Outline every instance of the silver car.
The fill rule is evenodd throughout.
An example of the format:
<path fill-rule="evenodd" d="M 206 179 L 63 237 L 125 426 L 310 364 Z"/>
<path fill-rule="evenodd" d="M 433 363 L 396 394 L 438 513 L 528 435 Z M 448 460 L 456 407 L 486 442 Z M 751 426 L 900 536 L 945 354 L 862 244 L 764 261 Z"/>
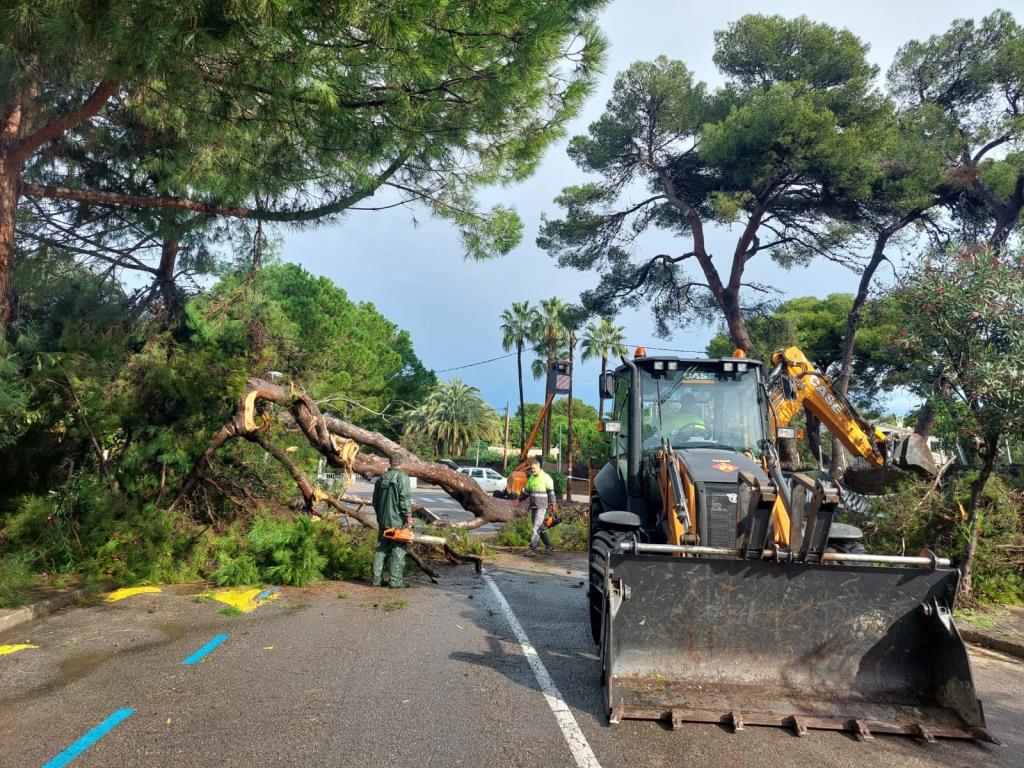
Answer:
<path fill-rule="evenodd" d="M 502 493 L 506 490 L 507 484 L 507 478 L 492 469 L 483 467 L 462 467 L 457 471 L 470 477 L 487 493 Z"/>

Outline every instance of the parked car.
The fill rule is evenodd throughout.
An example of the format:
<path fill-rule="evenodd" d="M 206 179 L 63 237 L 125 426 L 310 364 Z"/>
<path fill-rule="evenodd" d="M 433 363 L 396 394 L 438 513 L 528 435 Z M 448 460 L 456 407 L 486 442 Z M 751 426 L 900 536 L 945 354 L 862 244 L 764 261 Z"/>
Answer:
<path fill-rule="evenodd" d="M 507 486 L 507 478 L 495 471 L 491 469 L 483 467 L 461 467 L 458 471 L 472 478 L 485 492 L 497 494 L 503 494 Z"/>
<path fill-rule="evenodd" d="M 457 463 L 450 459 L 438 459 L 436 463 L 441 464 L 455 471 L 459 471 L 460 467 Z"/>

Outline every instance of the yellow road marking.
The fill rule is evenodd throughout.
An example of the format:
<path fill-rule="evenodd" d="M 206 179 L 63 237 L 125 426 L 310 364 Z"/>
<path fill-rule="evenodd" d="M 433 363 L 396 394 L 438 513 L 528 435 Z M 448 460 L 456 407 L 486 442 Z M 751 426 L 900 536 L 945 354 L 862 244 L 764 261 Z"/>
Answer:
<path fill-rule="evenodd" d="M 152 586 L 141 586 L 137 587 L 122 588 L 108 594 L 104 598 L 106 602 L 115 602 L 138 594 L 157 593 L 162 591 L 160 587 Z"/>
<path fill-rule="evenodd" d="M 276 589 L 271 590 L 260 587 L 250 588 L 239 587 L 237 588 L 226 588 L 207 593 L 207 596 L 245 613 L 251 612 L 264 603 L 278 597 L 279 593 Z"/>
<path fill-rule="evenodd" d="M 25 649 L 38 648 L 37 645 L 26 643 L 19 643 L 21 644 L 0 645 L 0 655 L 8 655 Z"/>

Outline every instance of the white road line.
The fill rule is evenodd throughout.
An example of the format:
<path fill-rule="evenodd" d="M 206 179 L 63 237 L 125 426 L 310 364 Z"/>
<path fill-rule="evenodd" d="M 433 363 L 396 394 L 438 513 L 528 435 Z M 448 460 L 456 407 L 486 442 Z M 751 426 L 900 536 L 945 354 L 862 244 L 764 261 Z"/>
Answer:
<path fill-rule="evenodd" d="M 539 656 L 505 598 L 491 577 L 484 574 L 483 578 L 493 593 L 500 608 L 523 650 L 524 654 L 532 669 L 542 692 L 552 711 L 578 767 L 583 768 L 602 768 L 567 704 L 553 682 Z"/>

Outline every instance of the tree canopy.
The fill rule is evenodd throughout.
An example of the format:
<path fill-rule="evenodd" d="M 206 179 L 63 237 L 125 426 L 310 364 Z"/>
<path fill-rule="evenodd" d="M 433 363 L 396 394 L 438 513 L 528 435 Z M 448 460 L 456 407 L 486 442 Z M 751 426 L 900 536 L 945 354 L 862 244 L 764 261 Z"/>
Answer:
<path fill-rule="evenodd" d="M 695 79 L 684 63 L 663 57 L 634 64 L 618 75 L 604 114 L 570 144 L 569 155 L 586 172 L 598 175 L 601 180 L 565 188 L 555 201 L 566 210 L 563 219 L 544 219 L 538 241 L 563 266 L 603 272 L 598 288 L 584 295 L 584 306 L 597 312 L 650 300 L 659 331 L 721 316 L 736 346 L 751 348 L 743 316 L 753 306 L 741 298 L 744 289 L 765 292 L 767 287 L 748 284 L 743 275 L 750 260 L 762 252 L 784 266 L 804 265 L 817 255 L 841 260 L 855 203 L 868 194 L 877 169 L 876 141 L 888 112 L 888 101 L 871 85 L 876 69 L 865 60 L 866 46 L 849 32 L 801 18 L 751 15 L 716 34 L 714 61 L 728 82 L 715 91 Z M 634 259 L 642 234 L 651 228 L 663 229 L 681 240 L 679 251 Z M 706 229 L 715 225 L 732 228 L 737 234 L 731 254 L 716 255 L 707 250 Z M 686 272 L 684 261 L 695 260 L 698 276 Z"/>
<path fill-rule="evenodd" d="M 417 200 L 460 227 L 468 256 L 507 252 L 520 238 L 520 222 L 509 209 L 480 210 L 472 196 L 477 186 L 526 177 L 584 100 L 604 46 L 592 20 L 601 0 L 531 0 L 515 3 L 439 4 L 414 0 L 333 4 L 194 2 L 37 3 L 11 0 L 0 7 L 0 324 L 8 325 L 12 311 L 10 284 L 15 215 L 20 197 L 76 201 L 91 206 L 126 206 L 179 212 L 183 216 L 223 216 L 300 224 L 359 208 L 380 208 Z M 83 210 L 80 206 L 67 213 L 44 211 L 59 226 Z M 182 225 L 179 218 L 161 224 L 163 233 Z"/>
<path fill-rule="evenodd" d="M 896 340 L 908 356 L 919 364 L 928 381 L 939 378 L 945 385 L 935 389 L 935 397 L 944 398 L 962 417 L 960 428 L 980 460 L 980 470 L 972 485 L 967 521 L 968 541 L 963 568 L 963 589 L 969 599 L 971 595 L 973 558 L 978 541 L 980 500 L 993 467 L 998 458 L 1000 439 L 1024 435 L 1024 302 L 1024 265 L 1019 252 L 996 251 L 992 247 L 941 251 L 931 254 L 919 271 L 909 274 L 894 294 L 905 322 Z"/>

